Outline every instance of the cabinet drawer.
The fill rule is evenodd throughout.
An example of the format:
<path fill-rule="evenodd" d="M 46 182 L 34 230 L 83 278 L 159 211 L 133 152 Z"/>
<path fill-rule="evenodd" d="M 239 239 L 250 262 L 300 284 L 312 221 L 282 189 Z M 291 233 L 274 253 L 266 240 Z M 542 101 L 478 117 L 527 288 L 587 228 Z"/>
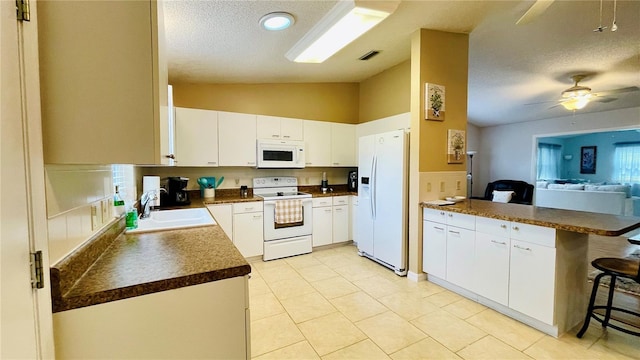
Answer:
<path fill-rule="evenodd" d="M 555 248 L 555 244 L 556 236 L 555 229 L 551 228 L 515 222 L 511 222 L 511 226 L 510 235 L 512 239 L 521 240 L 544 246 Z"/>
<path fill-rule="evenodd" d="M 481 217 L 476 217 L 476 231 L 482 233 L 504 237 L 510 237 L 511 221 Z"/>
<path fill-rule="evenodd" d="M 314 198 L 312 199 L 313 203 L 313 207 L 319 207 L 328 206 L 332 206 L 333 204 L 332 197 L 322 197 L 318 198 Z"/>
<path fill-rule="evenodd" d="M 332 198 L 332 203 L 334 206 L 337 205 L 348 205 L 349 203 L 349 197 L 347 196 L 335 196 L 333 197 Z"/>
<path fill-rule="evenodd" d="M 263 210 L 263 203 L 261 202 L 243 202 L 239 203 L 234 203 L 233 206 L 233 213 L 236 214 L 254 212 L 262 212 Z"/>
<path fill-rule="evenodd" d="M 429 221 L 441 223 L 446 224 L 446 216 L 447 212 L 440 210 L 430 209 L 426 208 L 424 209 L 423 210 L 423 220 L 425 221 Z"/>
<path fill-rule="evenodd" d="M 475 230 L 476 221 L 476 217 L 474 215 L 470 215 L 458 213 L 450 212 L 446 212 L 447 223 L 448 225 L 470 230 Z"/>

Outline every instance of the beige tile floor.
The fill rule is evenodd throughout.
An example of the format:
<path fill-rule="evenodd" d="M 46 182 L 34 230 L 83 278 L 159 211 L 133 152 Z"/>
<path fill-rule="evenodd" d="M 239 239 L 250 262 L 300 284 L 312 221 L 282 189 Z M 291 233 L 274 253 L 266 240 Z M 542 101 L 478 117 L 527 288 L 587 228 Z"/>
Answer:
<path fill-rule="evenodd" d="M 523 359 L 640 359 L 640 339 L 612 330 L 603 332 L 598 324 L 592 325 L 583 339 L 574 337 L 577 329 L 556 339 L 427 281 L 415 283 L 367 259 L 358 256 L 355 246 L 345 245 L 294 257 L 266 262 L 260 260 L 252 261 L 252 275 L 249 281 L 252 355 L 255 359 Z"/>

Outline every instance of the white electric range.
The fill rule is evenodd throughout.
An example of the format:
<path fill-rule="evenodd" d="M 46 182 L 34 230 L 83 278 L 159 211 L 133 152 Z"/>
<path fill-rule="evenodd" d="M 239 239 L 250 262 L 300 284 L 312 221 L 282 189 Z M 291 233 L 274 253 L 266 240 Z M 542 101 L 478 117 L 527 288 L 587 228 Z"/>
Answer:
<path fill-rule="evenodd" d="M 253 179 L 253 194 L 263 198 L 264 203 L 264 249 L 263 260 L 270 260 L 312 252 L 312 198 L 311 194 L 299 192 L 297 178 L 293 177 L 265 177 Z M 302 205 L 303 221 L 290 226 L 282 227 L 276 225 L 275 218 L 276 201 L 300 198 Z"/>

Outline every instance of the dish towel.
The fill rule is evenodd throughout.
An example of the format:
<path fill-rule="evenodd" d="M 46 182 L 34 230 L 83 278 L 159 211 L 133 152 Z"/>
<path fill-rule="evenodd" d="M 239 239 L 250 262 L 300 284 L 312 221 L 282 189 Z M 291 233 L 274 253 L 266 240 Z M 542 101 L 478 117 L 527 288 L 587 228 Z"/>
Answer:
<path fill-rule="evenodd" d="M 285 200 L 277 200 L 275 203 L 275 224 L 287 224 L 301 222 L 303 219 L 302 200 L 298 199 L 289 199 Z"/>

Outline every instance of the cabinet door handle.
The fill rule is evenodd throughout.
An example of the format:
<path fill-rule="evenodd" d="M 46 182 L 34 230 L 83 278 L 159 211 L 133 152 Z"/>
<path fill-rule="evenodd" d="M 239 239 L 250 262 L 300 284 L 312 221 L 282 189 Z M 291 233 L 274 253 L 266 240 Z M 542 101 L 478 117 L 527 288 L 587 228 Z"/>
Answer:
<path fill-rule="evenodd" d="M 308 165 L 312 165 L 312 162 L 307 162 L 304 164 Z"/>
<path fill-rule="evenodd" d="M 245 207 L 245 211 L 250 211 L 255 209 L 252 207 Z"/>
<path fill-rule="evenodd" d="M 503 229 L 506 229 L 508 227 L 504 224 L 502 224 L 499 226 Z"/>
<path fill-rule="evenodd" d="M 254 215 L 253 217 L 254 219 L 258 219 L 262 218 L 262 215 Z"/>
<path fill-rule="evenodd" d="M 334 161 L 333 165 L 337 165 L 336 166 L 340 164 L 341 163 L 335 162 Z"/>
<path fill-rule="evenodd" d="M 448 214 L 449 217 L 453 217 L 453 214 L 449 213 L 451 214 Z"/>
<path fill-rule="evenodd" d="M 506 242 L 500 242 L 495 240 L 491 240 L 491 242 L 497 244 L 502 245 L 506 245 Z"/>
<path fill-rule="evenodd" d="M 248 165 L 255 165 L 255 162 L 247 162 Z"/>
<path fill-rule="evenodd" d="M 278 138 L 281 136 L 274 134 L 271 136 L 274 138 Z"/>
<path fill-rule="evenodd" d="M 164 158 L 175 159 L 175 155 L 173 154 L 169 154 L 164 156 L 166 157 Z"/>
<path fill-rule="evenodd" d="M 460 235 L 460 232 L 456 231 L 449 230 L 449 233 L 456 234 L 456 235 Z"/>
<path fill-rule="evenodd" d="M 523 247 L 518 245 L 514 245 L 514 247 L 522 250 L 531 251 L 532 249 L 527 247 Z"/>
<path fill-rule="evenodd" d="M 512 229 L 516 231 L 519 231 L 520 230 L 519 227 L 515 226 L 512 228 Z"/>
<path fill-rule="evenodd" d="M 336 208 L 335 211 L 338 212 L 342 212 L 342 209 L 340 208 Z"/>
<path fill-rule="evenodd" d="M 290 136 L 288 135 L 284 135 L 281 137 L 286 138 L 290 138 Z"/>
<path fill-rule="evenodd" d="M 444 228 L 434 226 L 434 229 L 442 231 L 444 231 Z"/>
<path fill-rule="evenodd" d="M 440 214 L 440 215 L 444 216 L 445 214 L 445 213 L 441 211 Z"/>
<path fill-rule="evenodd" d="M 208 161 L 207 164 L 216 165 L 217 163 L 218 162 Z"/>

